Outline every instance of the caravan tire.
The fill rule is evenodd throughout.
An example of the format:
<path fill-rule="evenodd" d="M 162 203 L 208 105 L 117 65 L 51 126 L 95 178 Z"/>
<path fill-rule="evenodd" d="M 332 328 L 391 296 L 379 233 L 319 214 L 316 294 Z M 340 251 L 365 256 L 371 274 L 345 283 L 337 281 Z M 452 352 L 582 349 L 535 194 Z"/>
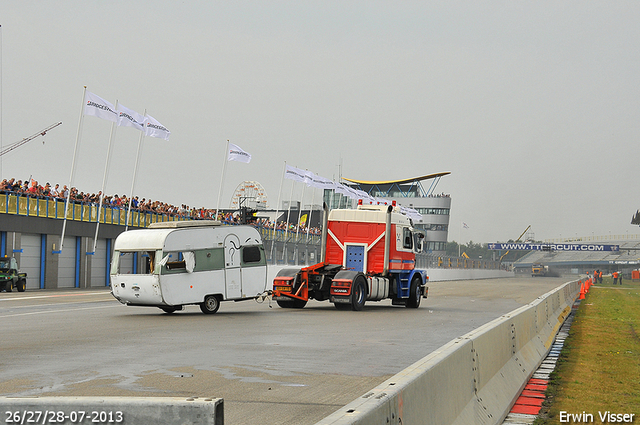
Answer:
<path fill-rule="evenodd" d="M 181 307 L 159 307 L 162 311 L 168 314 L 175 313 L 173 312 L 177 311 L 181 309 Z"/>
<path fill-rule="evenodd" d="M 205 297 L 204 302 L 200 304 L 200 308 L 203 313 L 208 314 L 213 314 L 217 312 L 220 306 L 220 301 L 218 297 L 214 295 L 209 295 Z"/>

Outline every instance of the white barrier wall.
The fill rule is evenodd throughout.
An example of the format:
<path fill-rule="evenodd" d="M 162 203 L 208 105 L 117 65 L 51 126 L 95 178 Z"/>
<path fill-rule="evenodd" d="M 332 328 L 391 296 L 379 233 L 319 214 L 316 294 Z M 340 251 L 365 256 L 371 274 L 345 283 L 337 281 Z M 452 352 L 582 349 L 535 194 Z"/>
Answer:
<path fill-rule="evenodd" d="M 154 425 L 158 424 L 169 425 L 224 425 L 224 401 L 219 398 L 203 398 L 193 397 L 187 398 L 163 397 L 0 397 L 0 404 L 6 423 L 19 424 L 35 423 L 64 425 L 90 423 L 105 424 Z"/>
<path fill-rule="evenodd" d="M 427 273 L 429 277 L 429 281 L 433 282 L 453 280 L 470 280 L 494 278 L 505 278 L 514 277 L 514 272 L 512 271 L 485 269 L 444 269 L 434 268 L 432 269 L 427 269 Z"/>
<path fill-rule="evenodd" d="M 578 280 L 566 284 L 540 297 L 533 302 L 499 318 L 447 344 L 399 373 L 356 400 L 315 425 L 378 424 L 438 424 L 442 425 L 495 424 L 501 423 L 528 380 L 547 354 L 558 330 L 570 312 L 572 305 L 580 290 Z"/>

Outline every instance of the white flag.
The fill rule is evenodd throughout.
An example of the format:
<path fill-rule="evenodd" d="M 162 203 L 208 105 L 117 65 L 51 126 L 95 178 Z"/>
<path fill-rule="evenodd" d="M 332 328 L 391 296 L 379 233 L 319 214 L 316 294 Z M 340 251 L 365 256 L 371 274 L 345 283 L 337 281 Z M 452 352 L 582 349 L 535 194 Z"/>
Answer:
<path fill-rule="evenodd" d="M 146 136 L 161 138 L 168 141 L 171 133 L 168 129 L 152 117 L 147 114 L 144 118 L 144 131 Z"/>
<path fill-rule="evenodd" d="M 251 159 L 251 155 L 243 150 L 238 146 L 229 142 L 228 161 L 237 161 L 245 163 L 249 163 Z"/>
<path fill-rule="evenodd" d="M 130 126 L 135 128 L 141 131 L 144 131 L 144 116 L 134 111 L 127 108 L 120 104 L 118 104 L 118 111 L 117 126 Z"/>
<path fill-rule="evenodd" d="M 117 122 L 117 113 L 114 107 L 111 103 L 92 93 L 87 91 L 85 97 L 84 115 L 89 115 L 98 117 L 113 122 Z"/>
<path fill-rule="evenodd" d="M 401 213 L 402 213 L 406 215 L 410 218 L 415 221 L 418 221 L 422 219 L 422 215 L 416 210 L 412 208 L 401 206 Z"/>
<path fill-rule="evenodd" d="M 306 170 L 304 172 L 305 180 L 304 180 L 307 186 L 313 186 L 314 184 L 314 179 L 315 175 L 313 172 Z"/>
<path fill-rule="evenodd" d="M 322 189 L 334 189 L 336 184 L 332 181 L 328 179 L 318 175 L 315 175 L 313 183 L 314 183 L 314 187 L 316 187 Z"/>
<path fill-rule="evenodd" d="M 305 175 L 306 175 L 305 171 L 298 169 L 298 168 L 287 165 L 286 164 L 285 173 L 285 178 L 293 180 L 300 182 L 305 182 Z"/>

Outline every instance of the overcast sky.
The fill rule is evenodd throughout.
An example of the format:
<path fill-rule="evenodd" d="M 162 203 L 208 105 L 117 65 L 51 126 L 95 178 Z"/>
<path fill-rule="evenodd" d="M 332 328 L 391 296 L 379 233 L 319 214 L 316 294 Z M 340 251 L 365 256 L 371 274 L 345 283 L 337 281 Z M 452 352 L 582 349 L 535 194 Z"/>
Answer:
<path fill-rule="evenodd" d="M 638 208 L 640 109 L 640 3 L 636 1 L 437 2 L 423 1 L 127 1 L 65 0 L 50 2 L 25 0 L 0 2 L 2 146 L 7 146 L 61 120 L 64 125 L 2 157 L 2 178 L 34 178 L 40 182 L 68 184 L 84 88 L 104 99 L 153 116 L 172 132 L 169 141 L 146 137 L 136 188 L 137 196 L 197 207 L 216 207 L 226 140 L 253 154 L 251 164 L 228 163 L 221 204 L 227 206 L 235 188 L 244 180 L 260 182 L 267 191 L 270 207 L 276 207 L 284 163 L 337 179 L 341 161 L 343 177 L 367 180 L 391 180 L 447 171 L 435 191 L 452 195 L 449 240 L 492 242 L 517 238 L 529 224 L 536 239 L 583 236 L 640 234 L 629 222 Z M 85 117 L 74 185 L 83 191 L 98 192 L 102 182 L 111 123 L 94 117 Z M 139 131 L 118 126 L 106 192 L 121 194 L 130 192 Z M 288 199 L 292 182 L 286 179 L 281 196 Z M 303 187 L 298 183 L 293 196 L 299 198 Z M 459 230 L 464 220 L 470 229 Z M 307 189 L 304 204 L 311 201 Z"/>

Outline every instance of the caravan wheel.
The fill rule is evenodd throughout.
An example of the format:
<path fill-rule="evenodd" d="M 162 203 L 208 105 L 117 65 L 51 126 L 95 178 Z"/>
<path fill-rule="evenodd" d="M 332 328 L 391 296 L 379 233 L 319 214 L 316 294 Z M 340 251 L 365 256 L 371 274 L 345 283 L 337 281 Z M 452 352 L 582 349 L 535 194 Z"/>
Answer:
<path fill-rule="evenodd" d="M 205 297 L 204 302 L 200 304 L 200 308 L 203 313 L 208 314 L 213 314 L 217 312 L 220 306 L 220 301 L 218 297 L 214 295 L 209 295 Z"/>

